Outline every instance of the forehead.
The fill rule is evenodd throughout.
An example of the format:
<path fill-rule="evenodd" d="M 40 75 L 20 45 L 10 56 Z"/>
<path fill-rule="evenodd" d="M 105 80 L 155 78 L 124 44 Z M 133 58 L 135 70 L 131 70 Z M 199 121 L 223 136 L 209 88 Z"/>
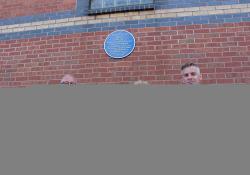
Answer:
<path fill-rule="evenodd" d="M 67 75 L 68 76 L 63 77 L 62 81 L 73 81 L 75 79 L 71 76 Z"/>
<path fill-rule="evenodd" d="M 184 73 L 182 74 L 194 72 L 198 73 L 199 72 L 199 68 L 198 68 L 194 66 L 189 66 L 191 67 L 188 67 L 181 71 Z"/>

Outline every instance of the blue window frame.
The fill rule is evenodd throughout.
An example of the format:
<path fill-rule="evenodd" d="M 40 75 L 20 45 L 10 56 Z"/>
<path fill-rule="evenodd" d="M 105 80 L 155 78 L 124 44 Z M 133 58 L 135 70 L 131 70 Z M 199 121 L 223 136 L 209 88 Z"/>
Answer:
<path fill-rule="evenodd" d="M 114 12 L 129 11 L 141 10 L 154 9 L 154 0 L 90 0 L 89 7 L 89 14 L 108 13 Z"/>

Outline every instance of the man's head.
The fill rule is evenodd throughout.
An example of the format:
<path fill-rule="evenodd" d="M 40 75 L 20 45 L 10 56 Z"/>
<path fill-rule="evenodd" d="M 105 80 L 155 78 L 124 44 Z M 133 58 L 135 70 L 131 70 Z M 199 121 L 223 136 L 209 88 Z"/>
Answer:
<path fill-rule="evenodd" d="M 64 75 L 60 82 L 62 84 L 66 84 L 71 85 L 72 84 L 76 84 L 76 80 L 72 75 L 68 74 L 67 74 L 65 75 Z"/>
<path fill-rule="evenodd" d="M 146 81 L 138 80 L 139 81 L 135 81 L 134 84 L 135 85 L 143 85 L 143 84 L 147 85 L 150 84 Z"/>
<path fill-rule="evenodd" d="M 184 64 L 181 68 L 182 82 L 184 84 L 199 84 L 202 78 L 200 71 L 200 68 L 194 63 L 188 63 Z"/>

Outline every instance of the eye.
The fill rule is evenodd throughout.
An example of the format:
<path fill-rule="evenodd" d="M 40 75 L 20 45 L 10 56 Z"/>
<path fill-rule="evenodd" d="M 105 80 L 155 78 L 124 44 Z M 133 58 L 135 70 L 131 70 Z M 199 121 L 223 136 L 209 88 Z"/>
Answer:
<path fill-rule="evenodd" d="M 188 77 L 189 74 L 187 73 L 183 75 L 186 77 Z"/>
<path fill-rule="evenodd" d="M 65 81 L 63 82 L 60 83 L 62 84 L 69 84 L 71 82 Z"/>
<path fill-rule="evenodd" d="M 196 76 L 196 72 L 191 72 L 191 76 Z"/>

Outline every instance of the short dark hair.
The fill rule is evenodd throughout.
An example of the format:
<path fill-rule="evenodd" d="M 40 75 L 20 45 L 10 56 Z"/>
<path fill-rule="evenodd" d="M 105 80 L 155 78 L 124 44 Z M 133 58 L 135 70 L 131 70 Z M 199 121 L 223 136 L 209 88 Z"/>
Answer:
<path fill-rule="evenodd" d="M 191 62 L 187 63 L 185 63 L 185 64 L 181 66 L 181 70 L 183 70 L 188 67 L 195 66 L 193 67 L 198 67 L 198 68 L 200 67 L 196 64 Z"/>

